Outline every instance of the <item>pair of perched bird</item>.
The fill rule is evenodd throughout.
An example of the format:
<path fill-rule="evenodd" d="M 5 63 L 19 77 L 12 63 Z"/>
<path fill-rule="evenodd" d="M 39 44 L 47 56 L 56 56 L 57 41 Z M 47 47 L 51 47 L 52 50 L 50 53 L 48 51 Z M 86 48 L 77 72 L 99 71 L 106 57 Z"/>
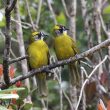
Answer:
<path fill-rule="evenodd" d="M 33 69 L 39 68 L 41 67 L 49 64 L 49 49 L 47 45 L 44 41 L 43 39 L 46 35 L 42 32 L 34 32 L 32 37 L 31 38 L 31 42 L 29 46 L 28 47 L 27 51 L 29 58 L 29 64 L 32 70 Z M 56 35 L 55 39 L 54 40 L 54 47 L 55 51 L 58 61 L 62 60 L 67 59 L 74 56 L 78 53 L 78 49 L 77 48 L 74 40 L 67 34 L 67 30 L 68 30 L 65 26 L 59 25 L 55 25 L 54 30 L 54 31 Z M 37 75 L 36 73 L 36 78 L 38 86 L 39 95 L 42 97 L 46 97 L 48 93 L 47 87 L 46 84 L 46 73 L 38 73 Z M 78 81 L 80 76 L 78 71 L 78 67 L 77 66 L 78 62 L 76 61 L 75 63 L 71 63 L 69 64 L 70 74 L 69 73 L 70 77 L 70 80 L 71 84 L 75 85 L 74 84 Z"/>

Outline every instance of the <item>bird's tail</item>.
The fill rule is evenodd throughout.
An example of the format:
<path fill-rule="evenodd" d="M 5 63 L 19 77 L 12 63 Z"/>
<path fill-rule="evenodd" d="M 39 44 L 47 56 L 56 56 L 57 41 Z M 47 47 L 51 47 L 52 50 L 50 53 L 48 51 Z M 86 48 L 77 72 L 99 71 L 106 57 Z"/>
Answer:
<path fill-rule="evenodd" d="M 80 71 L 79 62 L 77 61 L 74 63 L 69 64 L 70 74 L 69 72 L 70 83 L 73 85 L 79 85 L 80 83 L 80 79 L 81 75 L 80 77 Z"/>
<path fill-rule="evenodd" d="M 38 93 L 41 99 L 42 98 L 46 98 L 48 94 L 48 92 L 46 82 L 46 74 L 44 73 L 38 73 L 36 77 L 38 89 Z"/>

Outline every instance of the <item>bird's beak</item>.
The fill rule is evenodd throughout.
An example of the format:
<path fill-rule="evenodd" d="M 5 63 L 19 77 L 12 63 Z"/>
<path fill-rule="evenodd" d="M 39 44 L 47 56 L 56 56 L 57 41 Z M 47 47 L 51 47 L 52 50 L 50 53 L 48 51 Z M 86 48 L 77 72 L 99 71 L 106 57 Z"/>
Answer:
<path fill-rule="evenodd" d="M 47 37 L 50 35 L 45 34 L 42 36 Z"/>

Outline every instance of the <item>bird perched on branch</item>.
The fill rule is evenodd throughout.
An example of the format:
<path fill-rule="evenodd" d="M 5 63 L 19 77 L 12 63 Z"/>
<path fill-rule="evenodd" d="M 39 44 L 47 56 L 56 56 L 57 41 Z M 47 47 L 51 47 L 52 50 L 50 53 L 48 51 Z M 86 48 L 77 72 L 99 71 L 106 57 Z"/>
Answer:
<path fill-rule="evenodd" d="M 54 41 L 54 47 L 56 55 L 58 60 L 64 60 L 74 56 L 78 53 L 78 49 L 77 49 L 75 41 L 67 34 L 67 30 L 68 30 L 65 26 L 59 25 L 55 25 L 54 27 L 54 31 L 56 35 Z M 78 84 L 80 79 L 80 76 L 78 68 L 79 68 L 78 65 L 79 62 L 77 60 L 76 62 L 68 64 L 70 71 L 70 75 L 69 73 L 70 77 L 70 83 L 73 85 Z"/>
<path fill-rule="evenodd" d="M 30 38 L 30 43 L 28 47 L 27 51 L 29 58 L 29 60 L 28 58 L 30 68 L 33 69 L 39 68 L 48 64 L 49 64 L 49 49 L 47 45 L 44 41 L 44 37 L 48 36 L 42 32 L 34 32 Z M 36 73 L 36 78 L 38 87 L 38 91 L 41 98 L 43 98 L 47 97 L 48 93 L 46 82 L 46 73 L 38 73 L 37 75 Z"/>

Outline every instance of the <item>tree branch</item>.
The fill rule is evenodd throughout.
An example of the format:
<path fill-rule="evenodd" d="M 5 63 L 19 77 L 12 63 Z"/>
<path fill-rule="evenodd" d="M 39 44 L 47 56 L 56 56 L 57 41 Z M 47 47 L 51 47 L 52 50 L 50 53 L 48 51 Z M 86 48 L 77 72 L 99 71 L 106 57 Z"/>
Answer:
<path fill-rule="evenodd" d="M 95 52 L 102 48 L 107 47 L 110 45 L 110 39 L 109 39 L 105 40 L 105 41 L 101 43 L 86 51 L 80 54 L 78 54 L 74 57 L 72 57 L 68 59 L 60 61 L 57 62 L 46 66 L 44 66 L 41 68 L 35 69 L 31 71 L 30 70 L 27 74 L 19 76 L 15 78 L 10 81 L 9 85 L 4 84 L 0 84 L 0 88 L 3 89 L 7 88 L 12 85 L 16 83 L 17 81 L 21 81 L 27 78 L 34 76 L 35 74 L 45 72 L 47 70 L 53 69 L 60 66 L 65 65 L 69 63 L 74 62 L 77 60 L 79 60 L 83 59 L 83 58 L 93 54 Z"/>
<path fill-rule="evenodd" d="M 61 0 L 65 13 L 68 18 L 71 16 L 69 14 L 67 8 L 65 1 L 66 0 Z"/>
<path fill-rule="evenodd" d="M 79 105 L 81 100 L 84 88 L 86 84 L 89 80 L 95 73 L 96 70 L 107 60 L 108 56 L 104 56 L 106 57 L 95 67 L 89 75 L 88 77 L 84 82 L 82 86 L 79 98 L 77 105 L 75 109 L 76 110 L 78 110 Z"/>
<path fill-rule="evenodd" d="M 6 5 L 5 11 L 6 25 L 5 41 L 5 46 L 3 58 L 3 71 L 4 75 L 3 73 L 4 77 L 4 80 L 7 86 L 8 84 L 9 86 L 10 80 L 8 72 L 9 74 L 9 72 L 8 68 L 9 70 L 9 62 L 10 52 L 11 42 L 10 29 L 11 31 L 10 21 L 11 17 L 10 16 L 11 12 L 13 9 L 15 5 L 17 0 L 14 0 L 10 6 L 10 0 L 5 1 L 7 2 Z"/>
<path fill-rule="evenodd" d="M 38 27 L 40 19 L 41 10 L 42 6 L 42 0 L 39 0 L 38 9 L 36 22 L 37 27 Z"/>
<path fill-rule="evenodd" d="M 10 64 L 23 60 L 29 57 L 27 56 L 29 55 L 24 55 L 26 56 L 19 57 L 15 59 L 10 60 L 9 63 Z"/>
<path fill-rule="evenodd" d="M 32 18 L 29 7 L 28 0 L 25 0 L 26 4 L 26 6 L 29 17 L 30 22 L 32 26 L 33 31 L 36 31 L 36 28 L 32 19 Z"/>
<path fill-rule="evenodd" d="M 17 2 L 17 0 L 13 0 L 12 4 L 11 5 L 8 10 L 9 10 L 10 13 L 14 8 Z"/>

